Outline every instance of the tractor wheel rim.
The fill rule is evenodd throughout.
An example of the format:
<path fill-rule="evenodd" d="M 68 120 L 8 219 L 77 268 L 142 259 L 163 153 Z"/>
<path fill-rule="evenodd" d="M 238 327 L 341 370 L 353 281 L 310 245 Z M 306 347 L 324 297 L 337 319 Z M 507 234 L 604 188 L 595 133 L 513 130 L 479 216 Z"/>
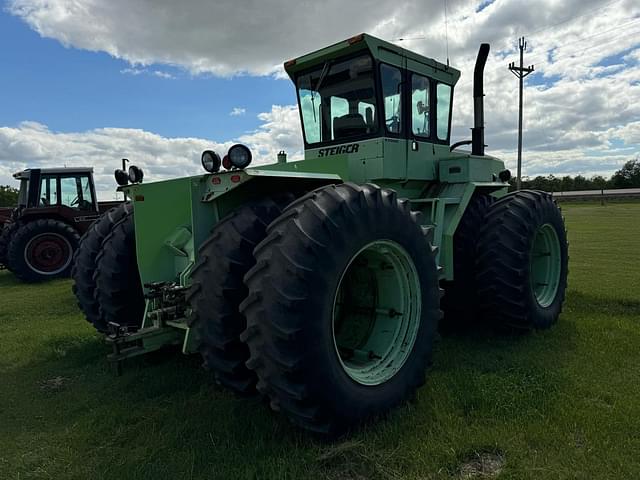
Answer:
<path fill-rule="evenodd" d="M 561 273 L 561 255 L 560 242 L 557 233 L 551 224 L 544 224 L 537 229 L 535 233 L 531 249 L 530 262 L 530 278 L 532 291 L 537 302 L 541 307 L 545 308 L 551 305 L 555 300 L 558 289 Z"/>
<path fill-rule="evenodd" d="M 56 233 L 42 233 L 31 238 L 26 245 L 24 251 L 24 258 L 25 262 L 30 269 L 35 272 L 42 275 L 55 275 L 65 270 L 72 261 L 73 251 L 72 247 L 68 239 L 61 235 Z"/>
<path fill-rule="evenodd" d="M 421 313 L 421 290 L 419 276 L 413 260 L 403 247 L 391 240 L 377 240 L 366 245 L 353 256 L 342 273 L 334 298 L 332 313 L 332 335 L 335 349 L 342 368 L 351 379 L 362 385 L 373 386 L 386 382 L 400 370 L 412 352 L 420 325 Z"/>

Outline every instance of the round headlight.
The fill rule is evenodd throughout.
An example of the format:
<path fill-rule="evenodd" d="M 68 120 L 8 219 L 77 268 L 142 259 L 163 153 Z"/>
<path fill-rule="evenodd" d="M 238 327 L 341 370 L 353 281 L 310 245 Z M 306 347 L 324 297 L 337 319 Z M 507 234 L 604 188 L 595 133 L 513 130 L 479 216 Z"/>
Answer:
<path fill-rule="evenodd" d="M 240 169 L 246 168 L 250 163 L 252 159 L 252 154 L 248 147 L 244 145 L 240 144 L 236 144 L 229 149 L 228 154 L 229 160 L 233 167 Z"/>
<path fill-rule="evenodd" d="M 121 169 L 114 170 L 114 174 L 116 182 L 119 186 L 124 186 L 128 184 L 129 182 L 129 178 L 127 172 Z"/>
<path fill-rule="evenodd" d="M 128 174 L 129 180 L 132 183 L 141 183 L 144 175 L 142 169 L 134 165 L 131 165 L 128 170 Z"/>
<path fill-rule="evenodd" d="M 201 162 L 204 169 L 211 173 L 215 173 L 219 171 L 221 164 L 221 160 L 219 155 L 215 152 L 211 150 L 204 150 L 201 157 Z"/>

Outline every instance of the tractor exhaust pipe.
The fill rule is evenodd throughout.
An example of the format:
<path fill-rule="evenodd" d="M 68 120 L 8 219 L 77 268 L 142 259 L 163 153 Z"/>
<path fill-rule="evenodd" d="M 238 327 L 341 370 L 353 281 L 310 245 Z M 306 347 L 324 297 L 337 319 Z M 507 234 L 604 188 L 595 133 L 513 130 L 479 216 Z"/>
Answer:
<path fill-rule="evenodd" d="M 484 95 L 483 88 L 483 74 L 490 48 L 489 43 L 481 43 L 474 70 L 474 83 L 473 87 L 474 109 L 474 126 L 472 129 L 472 154 L 480 156 L 484 155 L 484 108 L 483 99 Z"/>

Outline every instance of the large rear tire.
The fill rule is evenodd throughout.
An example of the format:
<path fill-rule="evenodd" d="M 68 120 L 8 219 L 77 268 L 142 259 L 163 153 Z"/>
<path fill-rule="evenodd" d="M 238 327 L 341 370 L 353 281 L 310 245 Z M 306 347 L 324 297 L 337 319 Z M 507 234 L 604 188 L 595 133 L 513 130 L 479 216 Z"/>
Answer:
<path fill-rule="evenodd" d="M 99 305 L 96 299 L 96 284 L 94 277 L 97 265 L 97 257 L 103 242 L 117 223 L 132 211 L 132 206 L 126 202 L 119 206 L 111 209 L 100 217 L 85 233 L 81 238 L 74 259 L 71 276 L 74 281 L 72 289 L 77 299 L 80 308 L 89 322 L 101 333 L 107 333 L 107 324 L 101 319 Z"/>
<path fill-rule="evenodd" d="M 124 216 L 112 229 L 102 243 L 102 247 L 96 258 L 97 267 L 94 279 L 96 285 L 95 298 L 99 306 L 99 313 L 101 321 L 106 326 L 111 322 L 136 331 L 142 324 L 145 304 L 144 296 L 137 263 L 133 209 L 129 209 Z"/>
<path fill-rule="evenodd" d="M 409 398 L 424 381 L 438 322 L 441 316 L 436 249 L 429 244 L 425 232 L 418 223 L 418 214 L 410 211 L 409 202 L 397 200 L 395 192 L 370 185 L 341 184 L 322 187 L 294 202 L 268 227 L 268 235 L 255 250 L 256 264 L 244 278 L 250 293 L 240 307 L 247 320 L 247 329 L 241 337 L 249 346 L 251 357 L 246 364 L 257 372 L 259 391 L 268 396 L 272 409 L 281 411 L 296 424 L 312 431 L 333 435 L 386 412 Z"/>
<path fill-rule="evenodd" d="M 7 260 L 9 268 L 17 277 L 26 282 L 39 282 L 57 278 L 68 277 L 71 271 L 73 255 L 77 248 L 80 236 L 76 230 L 64 222 L 51 219 L 39 219 L 19 225 L 11 236 L 7 251 Z"/>
<path fill-rule="evenodd" d="M 200 343 L 198 349 L 202 355 L 205 368 L 213 370 L 217 382 L 241 394 L 254 393 L 257 380 L 255 373 L 244 366 L 249 357 L 249 350 L 246 344 L 240 341 L 240 335 L 246 327 L 246 319 L 239 311 L 239 305 L 246 298 L 248 291 L 243 282 L 243 277 L 255 263 L 253 252 L 255 246 L 266 237 L 266 227 L 281 214 L 282 210 L 295 197 L 286 195 L 280 198 L 266 199 L 239 207 L 215 226 L 210 237 L 199 247 L 198 262 L 192 273 L 192 284 L 187 297 L 192 309 L 189 323 Z"/>
<path fill-rule="evenodd" d="M 480 305 L 481 313 L 486 321 L 499 325 L 522 329 L 545 329 L 555 324 L 561 311 L 567 285 L 568 263 L 568 247 L 564 222 L 560 211 L 548 193 L 537 191 L 522 190 L 508 195 L 495 202 L 488 211 L 479 238 L 477 263 Z"/>
<path fill-rule="evenodd" d="M 443 327 L 452 329 L 472 324 L 477 316 L 478 306 L 476 272 L 476 248 L 479 234 L 484 222 L 484 217 L 495 199 L 489 195 L 478 193 L 472 197 L 456 230 L 453 242 L 453 252 L 454 280 L 450 282 L 443 282 L 444 294 L 442 301 L 442 307 L 444 314 Z"/>

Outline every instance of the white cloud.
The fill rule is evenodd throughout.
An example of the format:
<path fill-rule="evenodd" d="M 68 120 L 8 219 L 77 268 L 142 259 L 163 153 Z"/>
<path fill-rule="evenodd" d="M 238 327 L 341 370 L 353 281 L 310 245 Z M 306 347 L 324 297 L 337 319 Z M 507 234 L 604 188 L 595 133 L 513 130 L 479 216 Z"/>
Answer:
<path fill-rule="evenodd" d="M 174 79 L 175 77 L 171 74 L 170 73 L 158 70 L 154 70 L 152 73 L 152 75 L 160 78 L 167 79 Z"/>
<path fill-rule="evenodd" d="M 478 1 L 448 0 L 448 41 L 451 64 L 463 71 L 454 102 L 454 140 L 468 138 L 472 119 L 471 77 L 478 43 L 489 42 L 493 45 L 485 74 L 486 136 L 489 153 L 502 155 L 513 169 L 517 136 L 517 81 L 506 68 L 509 61 L 517 61 L 516 37 L 527 34 L 528 48 L 524 62 L 535 64 L 536 74 L 526 79 L 524 125 L 524 169 L 530 174 L 561 171 L 568 173 L 601 172 L 607 174 L 640 151 L 637 121 L 640 117 L 640 4 L 635 0 L 615 0 L 604 3 L 594 0 L 497 0 L 477 13 Z M 166 0 L 73 0 L 9 0 L 8 9 L 42 35 L 72 47 L 105 52 L 132 63 L 125 73 L 134 74 L 154 63 L 181 67 L 193 73 L 272 75 L 283 77 L 281 62 L 363 31 L 388 39 L 409 38 L 397 44 L 444 61 L 446 48 L 442 0 L 355 1 L 329 0 L 325 2 L 274 0 L 269 2 L 222 0 L 190 0 L 188 4 Z M 263 125 L 243 138 L 250 138 L 260 152 L 276 153 L 282 143 L 289 152 L 300 152 L 299 120 L 295 107 L 275 106 L 261 117 Z M 44 148 L 27 135 L 25 148 Z M 158 137 L 160 143 L 181 140 Z M 98 135 L 95 130 L 77 135 Z"/>
<path fill-rule="evenodd" d="M 133 67 L 134 68 L 125 68 L 120 70 L 121 74 L 137 76 L 147 72 L 147 70 L 146 69 Z"/>
<path fill-rule="evenodd" d="M 161 78 L 166 79 L 174 79 L 175 76 L 167 72 L 159 70 L 150 70 L 146 68 L 142 68 L 134 66 L 133 67 L 125 68 L 120 70 L 121 74 L 137 76 L 144 74 L 146 75 L 150 75 Z"/>
<path fill-rule="evenodd" d="M 231 116 L 241 116 L 245 114 L 247 109 L 239 107 L 234 107 L 230 113 L 228 114 Z"/>
<path fill-rule="evenodd" d="M 129 158 L 131 162 L 143 168 L 148 181 L 186 176 L 201 173 L 200 156 L 203 150 L 212 149 L 224 154 L 235 141 L 218 142 L 200 138 L 169 138 L 139 129 L 111 128 L 96 129 L 84 132 L 64 133 L 53 132 L 44 125 L 34 122 L 23 122 L 16 127 L 0 127 L 0 185 L 16 183 L 11 177 L 14 172 L 27 168 L 63 166 L 93 166 L 96 180 L 96 187 L 102 199 L 112 199 L 115 186 L 112 170 L 119 168 L 121 158 Z M 236 140 L 248 145 L 253 151 L 255 165 L 275 162 L 278 151 L 284 148 L 290 155 L 290 159 L 301 159 L 302 148 L 296 107 L 274 106 L 271 112 L 261 114 L 260 118 L 264 123 L 257 131 L 247 134 Z"/>

